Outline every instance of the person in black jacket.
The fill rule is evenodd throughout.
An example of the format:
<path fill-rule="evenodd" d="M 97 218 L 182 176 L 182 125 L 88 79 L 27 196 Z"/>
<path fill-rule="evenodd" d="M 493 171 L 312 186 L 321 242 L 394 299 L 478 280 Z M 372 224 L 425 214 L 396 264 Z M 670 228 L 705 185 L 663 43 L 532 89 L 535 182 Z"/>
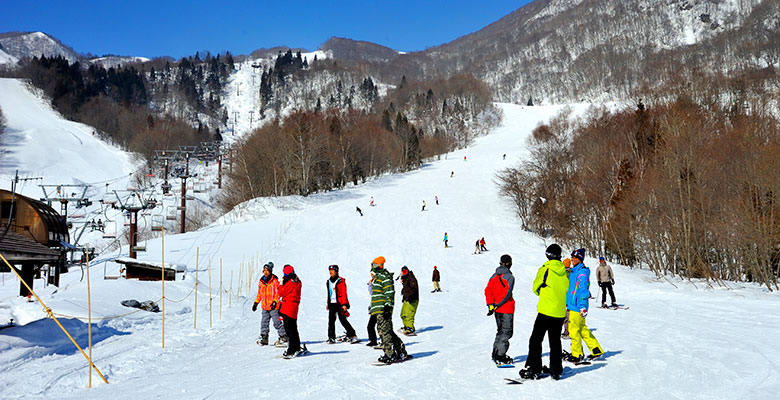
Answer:
<path fill-rule="evenodd" d="M 401 268 L 402 295 L 403 303 L 401 311 L 401 317 L 404 325 L 403 329 L 403 333 L 407 335 L 411 335 L 415 333 L 414 322 L 415 316 L 419 302 L 419 292 L 418 283 L 412 271 L 409 270 L 407 266 Z"/>
<path fill-rule="evenodd" d="M 432 293 L 437 292 L 441 292 L 440 283 L 440 274 L 437 268 L 437 266 L 434 266 L 434 268 L 432 278 L 434 290 L 433 289 Z"/>

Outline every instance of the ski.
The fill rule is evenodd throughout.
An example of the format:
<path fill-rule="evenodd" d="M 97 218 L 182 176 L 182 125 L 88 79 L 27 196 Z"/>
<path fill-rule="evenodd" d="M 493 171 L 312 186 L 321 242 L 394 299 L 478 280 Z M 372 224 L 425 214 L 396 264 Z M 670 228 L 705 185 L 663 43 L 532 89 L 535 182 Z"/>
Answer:
<path fill-rule="evenodd" d="M 504 378 L 507 382 L 507 384 L 524 384 L 522 383 L 526 380 L 520 379 L 508 378 Z"/>

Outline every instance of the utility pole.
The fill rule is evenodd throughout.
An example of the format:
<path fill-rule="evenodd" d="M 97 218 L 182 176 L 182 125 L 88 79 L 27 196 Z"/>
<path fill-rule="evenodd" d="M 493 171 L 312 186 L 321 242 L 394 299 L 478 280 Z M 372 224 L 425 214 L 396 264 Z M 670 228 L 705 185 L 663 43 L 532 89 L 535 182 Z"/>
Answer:
<path fill-rule="evenodd" d="M 233 134 L 236 134 L 235 129 L 237 125 L 237 121 L 238 111 L 235 111 L 233 112 L 234 116 L 234 123 Z"/>
<path fill-rule="evenodd" d="M 253 116 L 254 110 L 250 110 L 249 112 L 250 118 L 250 131 L 252 130 Z"/>

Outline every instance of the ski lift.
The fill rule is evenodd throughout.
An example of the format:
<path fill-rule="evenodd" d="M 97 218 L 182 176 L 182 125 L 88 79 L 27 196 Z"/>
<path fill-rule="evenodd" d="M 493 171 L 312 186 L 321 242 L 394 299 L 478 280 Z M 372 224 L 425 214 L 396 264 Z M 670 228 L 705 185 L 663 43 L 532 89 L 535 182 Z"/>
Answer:
<path fill-rule="evenodd" d="M 176 218 L 176 213 L 174 207 L 175 206 L 167 206 L 166 219 L 167 220 L 172 221 L 176 221 L 177 217 Z"/>
<path fill-rule="evenodd" d="M 146 250 L 146 240 L 145 240 L 143 245 L 137 245 L 132 247 L 132 250 L 136 252 L 145 252 Z M 136 234 L 136 240 L 137 242 L 138 233 L 137 231 Z"/>
<path fill-rule="evenodd" d="M 112 232 L 109 228 L 108 230 L 108 224 L 104 224 L 104 229 L 103 238 L 106 239 L 115 239 L 118 229 L 118 225 L 116 221 L 112 221 L 114 222 L 114 228 Z M 109 222 L 108 220 L 105 222 Z"/>
<path fill-rule="evenodd" d="M 152 217 L 151 230 L 157 232 L 161 231 L 164 229 L 165 217 L 162 215 L 153 215 Z"/>

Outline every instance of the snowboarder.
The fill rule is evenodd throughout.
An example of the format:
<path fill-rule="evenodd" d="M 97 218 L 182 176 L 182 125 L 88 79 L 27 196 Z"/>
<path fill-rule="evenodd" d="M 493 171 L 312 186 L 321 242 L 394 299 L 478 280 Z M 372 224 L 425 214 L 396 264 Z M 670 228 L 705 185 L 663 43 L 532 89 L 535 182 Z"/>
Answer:
<path fill-rule="evenodd" d="M 567 308 L 563 324 L 563 331 L 561 335 L 561 339 L 569 339 L 569 331 L 568 327 L 569 323 L 569 312 Z M 571 271 L 571 258 L 567 258 L 563 260 L 563 264 L 566 269 L 566 273 L 567 279 L 570 275 Z"/>
<path fill-rule="evenodd" d="M 492 359 L 497 366 L 505 365 L 509 365 L 513 363 L 513 359 L 506 354 L 509 347 L 509 341 L 513 335 L 513 320 L 515 308 L 515 302 L 512 295 L 515 280 L 511 271 L 512 261 L 512 257 L 506 254 L 501 256 L 499 266 L 489 280 L 484 292 L 488 309 L 488 316 L 495 315 L 497 330 L 493 346 Z"/>
<path fill-rule="evenodd" d="M 480 250 L 483 251 L 487 251 L 486 244 L 486 242 L 483 236 L 479 241 Z"/>
<path fill-rule="evenodd" d="M 473 254 L 481 254 L 480 244 L 480 240 L 478 239 L 475 243 L 475 250 Z"/>
<path fill-rule="evenodd" d="M 523 370 L 519 374 L 522 379 L 539 379 L 543 377 L 542 356 L 542 344 L 545 334 L 548 336 L 550 352 L 550 374 L 554 380 L 559 380 L 563 370 L 562 364 L 561 331 L 566 309 L 566 291 L 568 287 L 568 282 L 565 269 L 561 261 L 561 247 L 557 244 L 552 244 L 547 247 L 545 254 L 548 259 L 539 269 L 531 289 L 539 298 L 537 309 L 537 315 L 529 342 L 528 356 Z"/>
<path fill-rule="evenodd" d="M 606 298 L 608 290 L 611 300 L 611 307 L 617 307 L 616 299 L 613 290 L 613 285 L 615 284 L 613 271 L 611 267 L 606 263 L 605 259 L 602 255 L 599 259 L 600 264 L 596 271 L 598 284 L 602 291 L 602 307 L 607 308 Z"/>
<path fill-rule="evenodd" d="M 268 345 L 269 329 L 269 321 L 273 321 L 274 328 L 277 332 L 279 337 L 275 345 L 280 345 L 288 341 L 284 326 L 280 320 L 278 308 L 279 300 L 279 288 L 280 284 L 277 276 L 273 274 L 273 262 L 269 262 L 263 266 L 263 276 L 259 279 L 258 293 L 252 308 L 253 313 L 257 310 L 258 303 L 261 307 L 261 317 L 260 336 L 257 343 L 264 346 Z"/>
<path fill-rule="evenodd" d="M 435 203 L 438 207 L 439 203 L 439 200 L 437 195 L 435 195 Z"/>
<path fill-rule="evenodd" d="M 371 207 L 375 206 L 373 195 L 370 199 L 370 205 Z"/>
<path fill-rule="evenodd" d="M 434 290 L 431 292 L 441 292 L 440 283 L 440 275 L 439 271 L 436 266 L 434 266 L 432 278 Z"/>
<path fill-rule="evenodd" d="M 571 340 L 571 352 L 568 361 L 575 363 L 579 363 L 584 361 L 582 342 L 584 340 L 591 354 L 587 359 L 594 359 L 600 357 L 603 353 L 600 344 L 587 327 L 586 323 L 590 294 L 589 286 L 590 270 L 584 264 L 585 249 L 581 248 L 574 251 L 571 255 L 572 262 L 571 275 L 569 282 L 566 303 L 569 311 L 570 325 L 569 333 Z"/>
<path fill-rule="evenodd" d="M 348 309 L 350 308 L 347 293 L 347 286 L 345 280 L 338 275 L 339 269 L 338 265 L 330 265 L 329 270 L 330 278 L 326 281 L 327 295 L 327 299 L 326 308 L 329 312 L 328 329 L 328 338 L 327 343 L 332 344 L 336 342 L 335 327 L 335 321 L 337 317 L 346 331 L 346 337 L 345 341 L 352 343 L 358 343 L 355 331 L 347 319 L 349 315 Z"/>
<path fill-rule="evenodd" d="M 282 354 L 285 359 L 293 358 L 305 352 L 306 348 L 301 346 L 300 338 L 297 326 L 297 318 L 301 295 L 302 283 L 295 273 L 294 267 L 288 264 L 283 267 L 283 279 L 282 284 L 279 289 L 279 295 L 281 304 L 279 312 L 283 320 L 283 325 L 288 337 L 288 349 Z"/>
<path fill-rule="evenodd" d="M 403 266 L 401 270 L 402 296 L 403 303 L 401 310 L 401 317 L 404 325 L 403 329 L 403 333 L 407 335 L 411 335 L 415 333 L 414 321 L 419 301 L 419 291 L 418 282 L 412 271 L 409 270 L 407 266 Z"/>
<path fill-rule="evenodd" d="M 372 270 L 376 276 L 373 282 L 370 311 L 372 315 L 376 315 L 379 331 L 382 341 L 384 354 L 376 361 L 386 364 L 405 360 L 408 356 L 403 343 L 399 337 L 394 333 L 392 322 L 392 317 L 395 291 L 392 273 L 386 270 L 384 266 L 386 259 L 381 256 L 376 258 L 372 262 Z"/>
<path fill-rule="evenodd" d="M 367 327 L 369 341 L 366 346 L 373 347 L 378 345 L 376 328 L 377 322 L 377 315 L 371 313 L 371 304 L 370 302 L 368 307 L 369 313 L 369 319 Z M 372 270 L 371 274 L 371 279 L 369 280 L 367 285 L 368 289 L 369 297 L 371 297 L 373 293 L 373 283 L 376 276 Z"/>
<path fill-rule="evenodd" d="M 422 210 L 420 211 L 425 211 L 426 203 L 424 199 L 422 202 Z"/>
<path fill-rule="evenodd" d="M 357 205 L 356 207 L 356 212 L 358 212 L 362 218 L 363 215 L 362 211 Z"/>
<path fill-rule="evenodd" d="M 445 248 L 448 248 L 448 236 L 447 232 L 445 232 L 443 242 L 444 240 Z"/>

